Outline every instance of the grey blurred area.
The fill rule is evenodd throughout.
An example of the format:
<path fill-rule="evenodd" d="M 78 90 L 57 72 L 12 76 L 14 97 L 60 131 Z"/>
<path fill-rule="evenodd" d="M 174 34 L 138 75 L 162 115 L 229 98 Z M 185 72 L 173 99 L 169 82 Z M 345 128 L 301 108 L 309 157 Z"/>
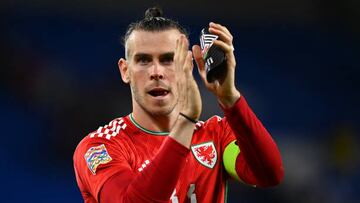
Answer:
<path fill-rule="evenodd" d="M 198 43 L 199 31 L 212 20 L 227 26 L 234 36 L 235 53 L 237 61 L 236 84 L 255 112 L 271 133 L 279 146 L 285 167 L 285 178 L 281 185 L 268 189 L 253 188 L 233 181 L 229 182 L 228 202 L 256 203 L 261 202 L 275 203 L 359 202 L 360 180 L 359 154 L 360 74 L 360 1 L 352 0 L 335 1 L 309 0 L 199 1 L 155 1 L 71 0 L 56 1 L 34 0 L 30 1 L 4 0 L 0 2 L 0 64 L 0 120 L 2 132 L 1 190 L 2 198 L 0 202 L 81 202 L 81 196 L 76 184 L 72 166 L 72 154 L 77 144 L 86 134 L 117 117 L 131 113 L 131 98 L 129 87 L 122 83 L 117 66 L 118 59 L 124 55 L 121 39 L 129 23 L 142 18 L 146 8 L 157 5 L 163 8 L 165 15 L 177 20 L 190 31 L 191 44 Z M 202 116 L 203 121 L 215 114 L 222 115 L 215 97 L 209 93 L 201 83 L 198 74 L 194 72 L 200 86 L 204 106 Z"/>

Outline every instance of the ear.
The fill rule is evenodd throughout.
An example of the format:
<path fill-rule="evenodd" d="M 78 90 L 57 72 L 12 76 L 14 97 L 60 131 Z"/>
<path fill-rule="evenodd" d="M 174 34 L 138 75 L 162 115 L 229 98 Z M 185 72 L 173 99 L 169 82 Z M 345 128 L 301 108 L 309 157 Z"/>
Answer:
<path fill-rule="evenodd" d="M 118 62 L 118 66 L 121 76 L 122 79 L 124 83 L 130 83 L 129 70 L 127 61 L 123 58 L 121 58 Z"/>

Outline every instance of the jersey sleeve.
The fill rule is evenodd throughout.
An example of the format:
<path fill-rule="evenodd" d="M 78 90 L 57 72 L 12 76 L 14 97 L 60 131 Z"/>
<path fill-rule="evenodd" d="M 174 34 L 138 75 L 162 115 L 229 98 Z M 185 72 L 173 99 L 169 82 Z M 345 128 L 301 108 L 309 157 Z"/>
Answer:
<path fill-rule="evenodd" d="M 233 107 L 227 109 L 223 108 L 226 120 L 233 134 L 236 138 L 236 142 L 231 142 L 225 149 L 224 155 L 229 154 L 230 156 L 230 161 L 234 161 L 233 166 L 237 176 L 243 181 L 248 184 L 263 187 L 271 186 L 277 184 L 282 180 L 284 173 L 280 153 L 276 144 L 269 133 L 248 105 L 244 97 L 242 95 L 236 103 L 235 103 Z M 231 153 L 226 153 L 227 149 Z M 226 162 L 226 158 L 224 156 L 224 162 Z M 237 145 L 238 150 L 235 149 Z"/>
<path fill-rule="evenodd" d="M 129 203 L 146 202 L 168 202 L 172 192 L 175 187 L 186 160 L 189 150 L 170 137 L 166 137 L 155 157 L 149 163 L 141 172 L 132 170 L 129 160 L 129 154 L 124 150 L 126 146 L 121 144 L 119 141 L 115 142 L 101 138 L 92 138 L 80 143 L 74 154 L 74 162 L 77 179 L 78 184 L 83 195 L 89 193 L 95 200 L 95 202 Z M 177 160 L 177 164 L 174 164 L 174 160 Z"/>
<path fill-rule="evenodd" d="M 209 119 L 210 126 L 217 132 L 217 134 L 221 135 L 220 139 L 220 143 L 222 151 L 222 153 L 223 153 L 226 147 L 230 143 L 235 140 L 236 140 L 236 138 L 234 134 L 227 121 L 227 119 L 226 117 L 214 116 L 213 117 Z"/>
<path fill-rule="evenodd" d="M 93 137 L 95 138 L 88 138 L 81 142 L 78 146 L 74 154 L 74 166 L 76 174 L 77 181 L 81 191 L 83 195 L 87 193 L 97 199 L 100 190 L 104 183 L 112 176 L 117 173 L 123 173 L 125 174 L 131 173 L 131 168 L 126 158 L 126 153 L 122 149 L 116 142 L 111 139 L 109 140 L 105 138 Z M 124 186 L 123 190 L 126 186 L 125 184 Z M 132 175 L 130 174 L 127 177 Z"/>

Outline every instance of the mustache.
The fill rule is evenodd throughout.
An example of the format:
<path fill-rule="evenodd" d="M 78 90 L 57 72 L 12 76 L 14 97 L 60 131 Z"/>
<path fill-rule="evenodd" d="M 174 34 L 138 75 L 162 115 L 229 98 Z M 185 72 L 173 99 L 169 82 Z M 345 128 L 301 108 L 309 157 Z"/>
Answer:
<path fill-rule="evenodd" d="M 161 88 L 167 91 L 171 91 L 172 87 L 171 89 L 171 86 L 167 85 L 162 81 L 155 81 L 153 82 L 147 86 L 145 88 L 146 92 L 151 91 L 153 89 L 157 88 Z"/>

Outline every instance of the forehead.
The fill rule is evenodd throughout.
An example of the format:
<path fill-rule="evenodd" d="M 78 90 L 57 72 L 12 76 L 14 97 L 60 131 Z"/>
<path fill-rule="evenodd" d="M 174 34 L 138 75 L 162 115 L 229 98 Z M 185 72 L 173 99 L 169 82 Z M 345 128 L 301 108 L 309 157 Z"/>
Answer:
<path fill-rule="evenodd" d="M 150 31 L 136 30 L 132 32 L 128 39 L 126 43 L 126 51 L 128 56 L 131 57 L 135 54 L 140 53 L 144 53 L 152 55 L 159 55 L 163 53 L 174 52 L 176 44 L 176 40 L 182 35 L 178 30 L 174 29 L 169 30 L 161 31 Z"/>

